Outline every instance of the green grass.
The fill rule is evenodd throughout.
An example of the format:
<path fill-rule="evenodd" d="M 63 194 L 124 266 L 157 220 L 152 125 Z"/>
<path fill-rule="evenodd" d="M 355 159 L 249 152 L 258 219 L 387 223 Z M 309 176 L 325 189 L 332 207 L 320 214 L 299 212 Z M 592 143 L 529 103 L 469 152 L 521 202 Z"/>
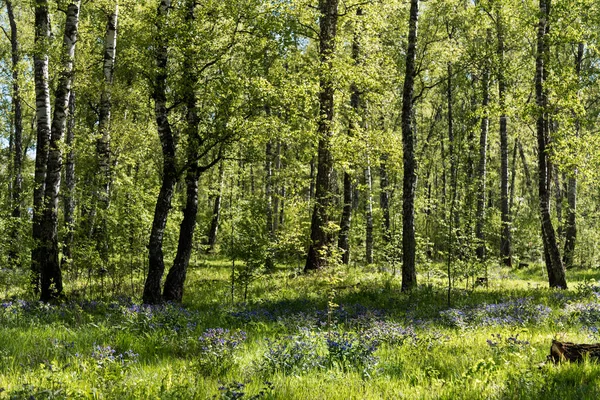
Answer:
<path fill-rule="evenodd" d="M 250 286 L 247 304 L 241 304 L 241 289 L 236 295 L 236 304 L 231 305 L 228 261 L 212 260 L 190 269 L 183 310 L 176 307 L 152 311 L 139 310 L 126 301 L 116 302 L 110 299 L 92 303 L 81 300 L 57 306 L 39 306 L 34 301 L 0 306 L 0 399 L 102 398 L 111 399 L 199 399 L 222 398 L 311 399 L 600 399 L 600 366 L 592 362 L 556 365 L 545 362 L 553 338 L 583 343 L 598 339 L 590 331 L 600 322 L 600 312 L 592 308 L 598 300 L 592 283 L 600 277 L 600 271 L 568 271 L 570 290 L 563 292 L 548 289 L 540 265 L 518 270 L 498 269 L 490 272 L 490 286 L 473 288 L 458 280 L 451 296 L 451 307 L 466 315 L 462 321 L 449 312 L 444 277 L 432 278 L 410 294 L 400 293 L 400 279 L 371 269 L 350 268 L 302 276 L 283 269 L 255 280 Z M 299 343 L 311 347 L 318 362 L 316 366 L 266 367 L 266 354 L 277 345 Z M 346 333 L 357 347 L 380 324 L 385 334 L 411 332 L 398 341 L 387 335 L 372 353 L 344 353 L 336 359 L 327 340 Z M 212 357 L 197 340 L 208 328 L 226 328 L 232 332 L 245 331 L 248 337 L 237 347 Z M 113 349 L 115 359 L 98 355 L 98 348 Z M 482 305 L 504 303 L 497 315 Z M 591 312 L 573 305 L 580 303 L 592 305 Z M 498 321 L 490 323 L 491 316 L 498 316 Z"/>

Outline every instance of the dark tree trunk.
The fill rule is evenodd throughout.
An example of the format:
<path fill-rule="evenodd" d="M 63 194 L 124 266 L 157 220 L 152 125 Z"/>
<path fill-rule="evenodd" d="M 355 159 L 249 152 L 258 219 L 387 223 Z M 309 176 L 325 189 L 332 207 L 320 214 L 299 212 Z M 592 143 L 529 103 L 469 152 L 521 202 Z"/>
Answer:
<path fill-rule="evenodd" d="M 272 243 L 275 241 L 275 222 L 276 214 L 273 207 L 274 198 L 273 193 L 273 144 L 271 140 L 269 140 L 266 145 L 265 164 L 265 189 L 266 211 L 266 230 L 269 238 L 269 242 Z M 273 256 L 269 250 L 265 262 L 265 267 L 268 271 L 272 271 L 274 268 L 274 263 Z"/>
<path fill-rule="evenodd" d="M 200 165 L 200 158 L 213 148 L 209 144 L 206 148 L 205 138 L 200 136 L 199 129 L 200 120 L 198 114 L 196 90 L 198 83 L 198 73 L 195 67 L 191 42 L 186 42 L 188 50 L 185 54 L 183 66 L 187 72 L 182 83 L 183 91 L 183 99 L 187 107 L 185 134 L 188 139 L 187 150 L 186 193 L 186 205 L 184 211 L 184 217 L 180 227 L 178 246 L 174 262 L 170 269 L 165 282 L 163 294 L 163 300 L 181 302 L 183 297 L 185 283 L 189 262 L 193 247 L 193 238 L 196 224 L 198 205 L 198 181 L 201 174 L 211 168 L 220 160 L 222 155 L 221 151 L 206 165 Z M 191 0 L 186 2 L 186 22 L 190 31 L 194 30 L 191 25 L 195 23 L 195 12 L 196 2 Z"/>
<path fill-rule="evenodd" d="M 367 166 L 365 169 L 365 236 L 365 259 L 367 264 L 371 264 L 374 262 L 373 255 L 374 238 L 373 235 L 373 218 L 372 195 L 372 179 L 370 162 L 367 155 Z"/>
<path fill-rule="evenodd" d="M 195 229 L 198 206 L 198 181 L 200 174 L 200 169 L 197 160 L 194 165 L 188 169 L 186 176 L 186 203 L 180 228 L 178 246 L 176 256 L 173 265 L 169 270 L 164 284 L 163 299 L 167 301 L 181 302 L 183 297 L 184 287 L 190 258 L 193 246 L 193 238 Z M 195 154 L 192 154 L 192 158 L 195 158 Z"/>
<path fill-rule="evenodd" d="M 343 208 L 340 226 L 340 230 L 338 242 L 338 246 L 342 253 L 342 263 L 348 265 L 350 260 L 349 241 L 349 234 L 351 226 L 352 210 L 352 200 L 353 196 L 352 177 L 348 172 L 344 172 L 343 193 Z"/>
<path fill-rule="evenodd" d="M 110 133 L 111 111 L 112 106 L 111 95 L 116 52 L 117 32 L 118 14 L 119 10 L 117 1 L 114 12 L 110 14 L 108 18 L 105 37 L 103 67 L 104 80 L 100 98 L 98 128 L 99 136 L 96 142 L 97 174 L 98 183 L 95 191 L 96 201 L 98 207 L 97 216 L 94 232 L 96 239 L 96 246 L 106 269 L 109 257 L 109 245 L 107 219 L 107 214 L 110 203 L 111 174 L 110 167 Z"/>
<path fill-rule="evenodd" d="M 563 214 L 562 205 L 564 193 L 561 187 L 560 177 L 558 173 L 558 169 L 556 165 L 553 164 L 552 167 L 553 172 L 552 177 L 554 185 L 555 204 L 557 221 L 557 241 L 560 243 L 563 233 Z"/>
<path fill-rule="evenodd" d="M 162 247 L 164 234 L 177 177 L 175 158 L 175 146 L 171 126 L 168 118 L 167 97 L 167 90 L 168 36 L 163 30 L 171 4 L 171 0 L 161 0 L 157 13 L 157 23 L 158 34 L 156 39 L 156 61 L 157 71 L 155 76 L 153 97 L 155 102 L 155 114 L 159 137 L 162 145 L 163 165 L 163 177 L 160 190 L 155 209 L 153 222 L 148 246 L 149 254 L 148 274 L 145 283 L 143 295 L 143 304 L 158 304 L 162 302 L 161 289 L 161 282 L 165 267 Z"/>
<path fill-rule="evenodd" d="M 61 268 L 63 269 L 71 264 L 73 255 L 72 248 L 74 237 L 74 222 L 75 200 L 75 164 L 74 141 L 75 115 L 75 93 L 72 92 L 69 101 L 69 115 L 66 134 L 66 149 L 67 153 L 65 167 L 65 183 L 63 200 L 64 212 L 64 222 L 66 234 L 64 240 L 64 245 L 61 262 Z"/>
<path fill-rule="evenodd" d="M 447 65 L 447 112 L 449 153 L 450 163 L 450 187 L 453 197 L 458 188 L 458 176 L 457 159 L 455 147 L 456 147 L 454 129 L 453 106 L 453 84 L 452 82 L 453 66 L 450 61 Z M 460 217 L 458 211 L 455 215 L 451 215 L 448 217 L 454 219 L 454 228 L 457 229 L 459 228 L 458 218 Z"/>
<path fill-rule="evenodd" d="M 311 241 L 305 266 L 305 271 L 319 269 L 325 266 L 327 262 L 327 254 L 332 241 L 332 234 L 327 231 L 329 219 L 329 209 L 332 203 L 331 182 L 331 176 L 333 169 L 333 160 L 331 150 L 331 137 L 333 133 L 334 95 L 334 85 L 330 73 L 332 66 L 332 60 L 334 52 L 338 18 L 338 0 L 320 0 L 319 5 L 321 14 L 320 21 L 320 44 L 319 48 L 321 68 L 320 80 L 319 111 L 318 132 L 319 136 L 315 200 L 311 223 Z"/>
<path fill-rule="evenodd" d="M 273 198 L 272 202 L 273 206 L 273 212 L 272 216 L 273 220 L 272 227 L 272 239 L 274 242 L 276 232 L 278 231 L 279 223 L 280 204 L 283 205 L 283 198 L 281 197 L 281 193 L 276 184 L 273 184 L 272 187 Z M 276 177 L 279 178 L 282 166 L 281 157 L 281 149 L 282 147 L 280 139 L 277 142 L 274 158 L 274 169 L 276 172 Z M 278 178 L 274 181 L 280 183 Z"/>
<path fill-rule="evenodd" d="M 276 230 L 284 226 L 285 220 L 285 205 L 286 189 L 286 185 L 285 180 L 281 178 L 281 172 L 285 166 L 281 159 L 281 154 L 283 150 L 284 158 L 287 148 L 286 144 L 282 146 L 279 141 L 278 146 L 277 170 L 279 173 L 279 184 L 280 182 L 279 196 L 275 198 L 278 200 L 279 208 L 278 215 L 277 217 L 277 212 L 275 216 L 278 222 L 276 226 Z"/>
<path fill-rule="evenodd" d="M 485 221 L 486 190 L 487 160 L 487 146 L 489 126 L 489 113 L 488 109 L 489 101 L 489 65 L 484 68 L 482 83 L 482 92 L 483 98 L 482 102 L 483 114 L 481 121 L 479 148 L 478 177 L 477 200 L 476 223 L 476 237 L 478 241 L 478 246 L 476 251 L 478 259 L 483 260 L 486 255 L 486 250 L 484 229 Z"/>
<path fill-rule="evenodd" d="M 21 218 L 22 188 L 22 162 L 23 158 L 22 131 L 23 133 L 22 118 L 21 90 L 19 81 L 21 53 L 17 27 L 13 7 L 12 0 L 6 0 L 6 6 L 11 32 L 10 36 L 11 46 L 12 68 L 12 112 L 14 130 L 12 133 L 12 139 L 13 178 L 11 190 L 11 197 L 12 211 L 11 215 L 15 220 L 15 226 L 11 235 L 11 243 L 9 253 L 9 258 L 13 265 L 21 265 L 18 249 L 20 238 L 20 224 L 16 223 Z"/>
<path fill-rule="evenodd" d="M 504 24 L 502 20 L 501 11 L 499 11 L 497 18 L 497 38 L 498 42 L 497 53 L 499 66 L 498 71 L 498 98 L 500 110 L 500 137 L 501 169 L 500 173 L 501 183 L 500 197 L 501 205 L 501 219 L 502 227 L 500 249 L 500 255 L 504 264 L 508 266 L 512 266 L 511 231 L 511 218 L 509 204 L 509 179 L 508 156 L 508 145 L 507 118 L 505 114 L 506 80 L 504 74 L 504 53 L 505 49 L 504 40 Z"/>
<path fill-rule="evenodd" d="M 549 137 L 548 126 L 547 95 L 544 89 L 544 83 L 546 76 L 545 63 L 548 56 L 548 23 L 550 0 L 539 0 L 540 15 L 537 36 L 536 72 L 535 79 L 536 101 L 539 111 L 536 128 L 538 145 L 538 167 L 539 171 L 538 178 L 539 201 L 542 233 L 546 265 L 550 287 L 567 289 L 564 267 L 561 259 L 555 232 L 550 215 L 550 194 L 551 170 L 548 152 Z"/>
<path fill-rule="evenodd" d="M 344 171 L 343 194 L 343 210 L 340 223 L 340 229 L 338 241 L 338 246 L 342 253 L 342 263 L 348 265 L 350 260 L 350 252 L 349 235 L 351 226 L 353 207 L 353 192 L 351 175 L 346 171 Z M 348 137 L 354 136 L 357 124 L 354 117 L 360 113 L 361 101 L 361 94 L 355 82 L 351 84 L 351 90 L 350 105 L 355 115 L 351 118 L 348 129 Z M 358 28 L 355 27 L 352 45 L 352 58 L 356 68 L 360 62 L 360 46 L 358 32 Z M 362 16 L 362 8 L 358 7 L 356 16 Z"/>
<path fill-rule="evenodd" d="M 406 56 L 406 63 L 401 121 L 403 142 L 403 167 L 404 171 L 403 186 L 403 225 L 402 248 L 403 259 L 402 272 L 402 290 L 406 291 L 415 287 L 417 283 L 416 266 L 416 244 L 414 220 L 415 216 L 415 196 L 417 176 L 417 162 L 415 158 L 416 138 L 412 123 L 413 115 L 413 103 L 414 83 L 416 71 L 415 66 L 417 36 L 419 0 L 411 0 L 409 23 L 408 46 Z"/>
<path fill-rule="evenodd" d="M 510 197 L 510 209 L 513 210 L 514 202 L 515 191 L 516 173 L 516 164 L 518 144 L 518 139 L 515 139 L 515 143 L 514 143 L 512 155 L 511 174 Z"/>
<path fill-rule="evenodd" d="M 54 114 L 52 119 L 44 197 L 44 202 L 41 232 L 40 250 L 43 255 L 40 259 L 41 285 L 40 301 L 48 301 L 62 295 L 62 276 L 59 259 L 58 232 L 58 205 L 62 166 L 62 140 L 66 126 L 66 120 L 68 116 L 68 105 L 71 93 L 75 47 L 77 41 L 80 6 L 82 0 L 73 0 L 68 4 L 65 26 L 62 53 L 62 68 L 55 96 Z"/>
<path fill-rule="evenodd" d="M 387 153 L 382 153 L 380 160 L 380 206 L 383 216 L 382 224 L 383 222 L 383 234 L 382 236 L 385 244 L 389 244 L 391 241 L 391 231 L 390 208 L 390 200 L 389 181 L 387 169 L 387 163 L 388 157 Z"/>
<path fill-rule="evenodd" d="M 34 181 L 32 235 L 33 239 L 32 260 L 31 268 L 32 272 L 31 282 L 35 293 L 39 293 L 40 289 L 41 269 L 41 261 L 45 255 L 41 252 L 42 226 L 43 207 L 48 156 L 51 128 L 51 114 L 48 65 L 49 59 L 48 54 L 51 34 L 47 0 L 35 0 L 35 36 L 34 71 L 36 106 L 36 125 L 37 137 Z"/>
<path fill-rule="evenodd" d="M 570 268 L 573 266 L 574 254 L 577 236 L 576 212 L 577 210 L 577 179 L 578 171 L 576 167 L 569 175 L 567 186 L 567 197 L 568 203 L 567 218 L 565 230 L 565 241 L 563 259 L 566 268 Z M 578 79 L 581 74 L 581 69 L 585 47 L 583 43 L 579 43 L 578 48 L 575 65 L 575 68 Z M 578 117 L 576 115 L 576 135 L 579 136 L 581 129 L 581 123 Z"/>
<path fill-rule="evenodd" d="M 222 195 L 224 179 L 224 162 L 221 162 L 219 166 L 219 175 L 218 192 L 214 199 L 212 216 L 209 231 L 207 237 L 207 243 L 208 247 L 207 252 L 209 253 L 213 252 L 216 244 L 218 230 L 221 210 L 222 199 Z"/>
<path fill-rule="evenodd" d="M 527 188 L 531 188 L 533 184 L 532 183 L 531 176 L 529 170 L 528 164 L 526 158 L 523 147 L 521 142 L 517 140 L 518 146 L 519 155 L 523 166 L 523 170 L 525 175 L 525 180 L 526 186 Z"/>
<path fill-rule="evenodd" d="M 309 202 L 314 199 L 315 187 L 316 162 L 316 158 L 314 155 L 311 159 L 310 164 L 310 173 L 309 177 L 310 181 L 309 184 L 309 188 L 307 196 L 307 201 Z"/>

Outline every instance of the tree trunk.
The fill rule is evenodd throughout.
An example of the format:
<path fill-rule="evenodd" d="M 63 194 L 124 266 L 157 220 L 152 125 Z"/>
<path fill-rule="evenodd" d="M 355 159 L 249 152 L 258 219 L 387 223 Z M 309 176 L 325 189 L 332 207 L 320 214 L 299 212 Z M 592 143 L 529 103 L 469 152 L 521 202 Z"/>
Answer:
<path fill-rule="evenodd" d="M 219 183 L 218 192 L 214 199 L 213 210 L 209 231 L 207 237 L 207 243 L 208 247 L 207 252 L 209 253 L 213 252 L 216 244 L 220 216 L 221 210 L 222 196 L 224 180 L 224 162 L 221 162 L 219 166 Z"/>
<path fill-rule="evenodd" d="M 98 183 L 95 193 L 97 198 L 98 212 L 94 231 L 96 238 L 96 246 L 106 269 L 109 258 L 109 242 L 107 228 L 107 216 L 110 200 L 111 173 L 110 168 L 110 146 L 111 98 L 116 51 L 118 15 L 119 7 L 117 0 L 114 11 L 108 17 L 105 37 L 103 66 L 104 80 L 100 98 L 98 128 L 99 134 L 96 143 L 96 153 L 98 169 Z"/>
<path fill-rule="evenodd" d="M 553 163 L 552 168 L 553 172 L 552 177 L 554 185 L 555 204 L 557 221 L 557 241 L 560 243 L 563 233 L 563 214 L 562 205 L 564 193 L 561 187 L 560 177 L 559 175 L 557 166 Z"/>
<path fill-rule="evenodd" d="M 539 0 L 540 16 L 537 34 L 536 72 L 535 79 L 536 101 L 539 111 L 536 127 L 538 146 L 538 167 L 539 171 L 538 182 L 540 214 L 546 266 L 549 280 L 550 287 L 567 288 L 565 273 L 550 214 L 550 180 L 551 171 L 548 152 L 548 146 L 549 142 L 548 133 L 547 95 L 544 89 L 544 83 L 546 76 L 545 63 L 548 56 L 548 20 L 550 4 L 550 0 Z"/>
<path fill-rule="evenodd" d="M 390 200 L 389 181 L 387 169 L 388 153 L 383 153 L 380 158 L 380 206 L 383 216 L 383 232 L 382 236 L 385 244 L 389 244 L 391 241 L 391 225 L 389 204 Z"/>
<path fill-rule="evenodd" d="M 373 264 L 374 261 L 373 256 L 374 239 L 373 234 L 373 218 L 372 195 L 372 183 L 371 168 L 368 155 L 367 157 L 367 166 L 365 169 L 365 221 L 366 228 L 365 235 L 365 259 L 367 264 Z"/>
<path fill-rule="evenodd" d="M 44 255 L 41 251 L 43 205 L 44 199 L 46 174 L 51 128 L 51 114 L 48 65 L 49 59 L 48 54 L 51 34 L 47 0 L 35 0 L 35 41 L 34 64 L 34 73 L 36 104 L 36 125 L 37 137 L 34 182 L 33 216 L 32 231 L 33 243 L 31 268 L 32 272 L 31 282 L 35 293 L 39 293 L 40 289 L 41 269 L 41 262 Z"/>
<path fill-rule="evenodd" d="M 510 200 L 509 205 L 510 209 L 513 210 L 515 193 L 516 171 L 516 164 L 518 144 L 518 139 L 515 139 L 515 143 L 514 143 L 512 155 L 511 172 L 510 196 Z"/>
<path fill-rule="evenodd" d="M 509 204 L 509 179 L 508 156 L 508 141 L 506 109 L 505 101 L 506 95 L 506 82 L 504 74 L 504 53 L 505 49 L 504 40 L 504 24 L 502 20 L 501 10 L 497 15 L 497 41 L 498 39 L 497 53 L 499 66 L 498 71 L 498 98 L 500 110 L 500 137 L 501 169 L 500 173 L 501 181 L 501 189 L 500 193 L 501 209 L 501 222 L 502 226 L 500 250 L 500 255 L 504 264 L 510 267 L 512 263 L 511 234 L 511 220 Z"/>
<path fill-rule="evenodd" d="M 11 44 L 12 68 L 12 112 L 14 132 L 12 137 L 13 179 L 11 190 L 11 197 L 12 211 L 11 215 L 15 220 L 15 225 L 13 229 L 9 254 L 9 259 L 13 265 L 20 266 L 21 262 L 19 255 L 18 248 L 20 240 L 20 224 L 17 222 L 21 219 L 22 173 L 23 148 L 22 141 L 22 134 L 23 130 L 22 121 L 22 115 L 21 92 L 19 78 L 21 74 L 20 67 L 21 53 L 17 27 L 13 7 L 12 0 L 6 0 L 6 6 L 11 32 L 10 38 Z"/>
<path fill-rule="evenodd" d="M 349 232 L 351 228 L 351 224 L 353 207 L 353 192 L 351 175 L 348 171 L 344 171 L 343 204 L 343 210 L 340 225 L 340 229 L 338 242 L 338 246 L 342 253 L 342 263 L 348 266 L 350 258 Z M 348 128 L 348 137 L 354 137 L 357 125 L 356 116 L 359 115 L 361 106 L 361 94 L 355 82 L 351 84 L 351 90 L 350 105 L 354 114 L 351 118 Z M 360 45 L 357 26 L 354 31 L 352 46 L 352 57 L 355 68 L 360 64 Z M 358 6 L 356 16 L 362 16 L 362 9 Z"/>
<path fill-rule="evenodd" d="M 489 113 L 488 109 L 489 101 L 489 65 L 484 68 L 482 83 L 482 89 L 483 99 L 482 103 L 483 115 L 481 121 L 479 151 L 478 176 L 477 202 L 476 221 L 476 237 L 478 241 L 478 246 L 476 252 L 479 260 L 485 259 L 486 253 L 486 249 L 484 229 L 485 221 L 486 189 L 487 161 L 487 146 L 489 126 Z"/>
<path fill-rule="evenodd" d="M 273 220 L 272 229 L 272 240 L 275 241 L 275 235 L 278 230 L 279 226 L 279 222 L 280 204 L 283 205 L 283 197 L 280 198 L 281 194 L 276 184 L 273 184 L 272 190 L 273 196 L 272 195 L 273 212 L 272 216 Z M 275 163 L 274 168 L 277 178 L 274 182 L 279 182 L 280 174 L 282 166 L 281 157 L 281 147 L 282 149 L 281 141 L 277 139 L 277 143 L 274 158 Z"/>
<path fill-rule="evenodd" d="M 458 174 L 455 137 L 454 130 L 453 105 L 453 84 L 452 82 L 453 66 L 450 61 L 447 65 L 447 112 L 449 153 L 450 163 L 450 187 L 453 192 L 452 195 L 454 198 L 454 192 L 456 192 L 458 188 Z M 459 214 L 458 212 L 454 215 L 450 215 L 450 218 L 454 219 L 454 228 L 459 229 Z"/>
<path fill-rule="evenodd" d="M 153 222 L 148 246 L 149 252 L 148 274 L 144 285 L 143 304 L 158 304 L 162 302 L 161 289 L 161 282 L 165 267 L 162 247 L 164 234 L 177 177 L 175 159 L 175 145 L 171 127 L 168 116 L 167 99 L 167 90 L 168 36 L 163 30 L 171 5 L 171 0 L 161 0 L 157 13 L 157 23 L 158 34 L 155 40 L 157 71 L 155 77 L 153 97 L 155 102 L 155 116 L 160 140 L 162 145 L 163 165 L 163 177 L 160 190 L 155 209 Z"/>
<path fill-rule="evenodd" d="M 307 195 L 307 202 L 309 202 L 314 199 L 315 187 L 316 162 L 316 158 L 317 157 L 313 156 L 310 161 L 309 189 Z"/>
<path fill-rule="evenodd" d="M 65 183 L 63 200 L 64 212 L 64 222 L 66 234 L 64 241 L 64 245 L 61 262 L 61 268 L 63 269 L 71 264 L 73 255 L 72 250 L 74 235 L 75 188 L 75 164 L 74 141 L 75 115 L 75 93 L 71 93 L 69 101 L 69 117 L 67 126 L 66 141 L 66 148 L 67 154 L 65 166 Z"/>
<path fill-rule="evenodd" d="M 528 165 L 524 151 L 522 143 L 517 139 L 519 155 L 523 166 L 523 170 L 525 175 L 525 183 L 527 188 L 531 188 L 533 184 L 532 183 L 531 176 L 530 174 Z"/>
<path fill-rule="evenodd" d="M 567 197 L 568 203 L 567 218 L 565 230 L 565 241 L 563 259 L 566 268 L 570 268 L 573 266 L 574 254 L 577 236 L 576 212 L 577 210 L 577 181 L 578 169 L 575 167 L 568 178 L 567 189 Z M 579 43 L 576 59 L 576 66 L 575 68 L 578 79 L 581 74 L 581 69 L 585 47 L 583 43 Z M 581 124 L 580 119 L 576 115 L 576 135 L 579 136 L 581 129 Z"/>
<path fill-rule="evenodd" d="M 274 198 L 273 193 L 273 144 L 271 140 L 269 140 L 266 145 L 265 164 L 265 189 L 266 211 L 266 230 L 269 238 L 269 242 L 272 243 L 275 241 L 275 227 L 276 211 L 274 214 L 273 203 Z M 274 268 L 274 263 L 273 256 L 269 250 L 265 262 L 265 267 L 268 271 L 272 271 Z M 272 247 L 269 244 L 269 249 Z"/>
<path fill-rule="evenodd" d="M 185 133 L 188 139 L 187 155 L 188 159 L 186 177 L 186 205 L 184 211 L 184 217 L 180 228 L 178 245 L 175 260 L 166 278 L 163 295 L 163 300 L 181 302 L 183 297 L 185 283 L 189 262 L 193 247 L 193 238 L 196 224 L 198 205 L 198 181 L 201 174 L 214 166 L 222 158 L 222 150 L 206 165 L 200 165 L 200 158 L 208 153 L 213 146 L 204 149 L 205 142 L 204 138 L 200 136 L 199 129 L 200 120 L 198 114 L 196 89 L 198 85 L 199 73 L 194 65 L 195 59 L 191 57 L 196 53 L 192 49 L 192 42 L 186 42 L 187 49 L 184 60 L 183 66 L 187 73 L 184 78 L 183 86 L 183 98 L 187 108 Z M 196 2 L 191 0 L 186 2 L 187 11 L 186 22 L 190 30 L 194 30 L 191 25 L 195 23 L 195 12 Z"/>
<path fill-rule="evenodd" d="M 315 198 L 315 203 L 311 221 L 311 241 L 305 266 L 305 271 L 319 269 L 327 265 L 327 253 L 331 245 L 332 235 L 328 232 L 329 216 L 329 209 L 332 202 L 331 183 L 331 176 L 333 169 L 333 159 L 331 151 L 331 138 L 333 134 L 334 95 L 335 89 L 331 75 L 332 61 L 335 49 L 335 41 L 338 18 L 338 0 L 320 0 L 319 5 L 321 14 L 320 21 L 320 45 L 319 49 L 321 69 L 320 78 L 319 111 L 318 132 L 319 136 Z"/>
<path fill-rule="evenodd" d="M 62 140 L 66 126 L 66 121 L 68 114 L 68 105 L 71 93 L 75 49 L 78 33 L 79 16 L 81 0 L 71 0 L 67 9 L 62 52 L 62 69 L 55 95 L 55 103 L 51 129 L 44 197 L 44 202 L 41 232 L 40 250 L 43 255 L 40 260 L 41 284 L 41 301 L 48 301 L 62 295 L 62 275 L 59 262 L 58 229 L 58 205 L 62 166 Z"/>
<path fill-rule="evenodd" d="M 352 210 L 352 200 L 353 196 L 352 177 L 348 172 L 344 172 L 343 193 L 343 208 L 340 226 L 340 231 L 338 241 L 338 246 L 342 254 L 342 264 L 348 265 L 350 260 L 349 241 L 349 234 L 351 226 Z"/>
<path fill-rule="evenodd" d="M 198 206 L 198 181 L 200 174 L 200 169 L 197 160 L 194 166 L 189 168 L 186 175 L 186 204 L 182 222 L 180 228 L 179 238 L 176 256 L 174 262 L 167 275 L 164 286 L 163 299 L 167 301 L 181 302 L 183 297 L 185 280 L 193 246 L 193 238 L 195 229 Z M 195 153 L 191 156 L 195 158 Z"/>
<path fill-rule="evenodd" d="M 279 192 L 279 196 L 275 198 L 278 200 L 279 208 L 278 214 L 279 215 L 275 214 L 277 224 L 275 228 L 276 232 L 280 227 L 283 227 L 285 222 L 285 208 L 286 186 L 285 181 L 282 177 L 281 173 L 285 165 L 281 159 L 281 153 L 283 150 L 284 158 L 287 149 L 287 145 L 281 145 L 281 142 L 278 142 L 278 147 L 277 154 L 278 154 L 276 167 L 279 174 L 280 187 Z"/>
<path fill-rule="evenodd" d="M 402 277 L 402 291 L 406 291 L 415 287 L 417 283 L 416 266 L 416 244 L 414 220 L 415 216 L 415 195 L 417 178 L 416 171 L 417 167 L 415 158 L 416 138 L 412 123 L 413 113 L 413 103 L 414 83 L 416 71 L 415 66 L 417 36 L 419 0 L 411 0 L 409 23 L 408 44 L 406 56 L 406 63 L 401 121 L 403 142 L 403 167 L 404 171 L 403 186 L 403 229 L 402 246 L 403 254 Z"/>

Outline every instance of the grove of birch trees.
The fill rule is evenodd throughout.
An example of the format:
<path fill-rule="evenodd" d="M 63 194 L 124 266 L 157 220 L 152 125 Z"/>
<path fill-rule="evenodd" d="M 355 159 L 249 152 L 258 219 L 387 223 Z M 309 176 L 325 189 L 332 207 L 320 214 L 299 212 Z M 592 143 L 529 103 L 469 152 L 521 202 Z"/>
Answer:
<path fill-rule="evenodd" d="M 443 279 L 449 287 L 484 277 L 490 264 L 514 268 L 535 264 L 543 268 L 550 287 L 567 288 L 570 268 L 596 268 L 600 260 L 600 134 L 600 52 L 600 3 L 592 0 L 430 0 L 426 1 L 250 0 L 215 1 L 175 0 L 1 0 L 0 90 L 0 279 L 5 285 L 22 286 L 45 302 L 92 290 L 131 294 L 147 304 L 183 301 L 187 271 L 208 258 L 232 260 L 232 278 L 243 284 L 282 267 L 304 274 L 345 265 L 359 267 L 374 264 L 383 273 L 401 274 L 403 291 L 409 291 L 431 277 Z"/>

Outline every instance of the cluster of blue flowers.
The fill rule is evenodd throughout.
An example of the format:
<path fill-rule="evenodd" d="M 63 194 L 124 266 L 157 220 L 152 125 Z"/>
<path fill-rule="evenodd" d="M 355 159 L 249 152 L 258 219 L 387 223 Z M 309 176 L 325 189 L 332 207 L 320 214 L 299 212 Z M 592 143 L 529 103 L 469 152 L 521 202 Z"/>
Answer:
<path fill-rule="evenodd" d="M 243 323 L 258 322 L 277 322 L 285 326 L 293 328 L 304 327 L 321 328 L 326 326 L 331 323 L 336 324 L 344 324 L 350 327 L 358 327 L 369 325 L 373 320 L 382 319 L 387 315 L 384 310 L 368 308 L 360 304 L 354 304 L 350 305 L 341 305 L 333 309 L 318 309 L 314 308 L 308 311 L 295 311 L 289 308 L 259 308 L 232 312 L 228 315 L 235 320 Z"/>
<path fill-rule="evenodd" d="M 232 331 L 222 328 L 212 328 L 204 331 L 198 339 L 198 344 L 199 352 L 197 362 L 200 372 L 214 374 L 218 375 L 230 368 L 234 361 L 234 352 L 247 338 L 245 331 Z"/>
<path fill-rule="evenodd" d="M 281 371 L 285 373 L 296 372 L 303 372 L 317 368 L 323 368 L 324 364 L 324 359 L 321 354 L 321 347 L 319 335 L 307 329 L 302 329 L 298 335 L 286 336 L 278 340 L 271 341 L 267 338 L 267 350 L 264 355 L 262 362 L 259 368 L 265 372 Z"/>
<path fill-rule="evenodd" d="M 114 364 L 127 365 L 137 361 L 139 355 L 131 350 L 128 350 L 123 353 L 117 353 L 116 350 L 109 345 L 103 346 L 99 345 L 95 345 L 93 350 L 91 356 L 97 363 L 98 367 L 103 367 L 109 364 Z"/>
<path fill-rule="evenodd" d="M 447 325 L 464 329 L 469 327 L 484 326 L 501 326 L 510 325 L 523 326 L 529 324 L 538 324 L 546 320 L 552 312 L 551 308 L 541 304 L 534 304 L 531 298 L 522 298 L 501 303 L 491 304 L 485 304 L 478 307 L 463 309 L 450 309 L 440 312 L 441 321 Z"/>
<path fill-rule="evenodd" d="M 596 302 L 592 302 L 588 303 L 580 303 L 568 304 L 565 309 L 566 317 L 573 322 L 577 322 L 589 327 L 594 326 L 600 325 L 600 304 Z"/>
<path fill-rule="evenodd" d="M 340 366 L 344 371 L 358 369 L 365 374 L 369 374 L 375 367 L 378 362 L 378 358 L 373 355 L 381 343 L 377 340 L 352 332 L 333 332 L 327 335 L 326 341 L 330 365 Z"/>
<path fill-rule="evenodd" d="M 200 316 L 197 312 L 193 312 L 179 305 L 171 303 L 166 303 L 168 304 L 155 306 L 132 304 L 120 307 L 121 312 L 124 319 L 124 323 L 134 330 L 146 331 L 167 330 L 177 332 L 187 332 L 195 330 Z"/>
<path fill-rule="evenodd" d="M 400 345 L 406 342 L 411 342 L 416 343 L 418 339 L 416 334 L 411 326 L 406 327 L 397 322 L 381 320 L 377 320 L 372 322 L 370 327 L 360 333 L 362 336 L 374 342 L 381 343 L 386 343 L 392 345 Z"/>

